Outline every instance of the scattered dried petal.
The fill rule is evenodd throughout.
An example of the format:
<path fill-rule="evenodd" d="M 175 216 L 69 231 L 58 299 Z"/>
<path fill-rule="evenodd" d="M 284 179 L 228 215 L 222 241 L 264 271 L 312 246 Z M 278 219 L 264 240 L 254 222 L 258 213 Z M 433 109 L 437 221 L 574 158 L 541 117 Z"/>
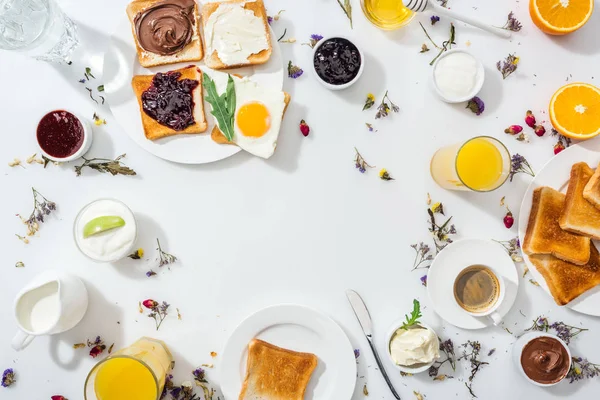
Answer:
<path fill-rule="evenodd" d="M 365 383 L 363 387 L 363 392 L 364 396 L 368 396 L 369 394 L 366 383 Z"/>

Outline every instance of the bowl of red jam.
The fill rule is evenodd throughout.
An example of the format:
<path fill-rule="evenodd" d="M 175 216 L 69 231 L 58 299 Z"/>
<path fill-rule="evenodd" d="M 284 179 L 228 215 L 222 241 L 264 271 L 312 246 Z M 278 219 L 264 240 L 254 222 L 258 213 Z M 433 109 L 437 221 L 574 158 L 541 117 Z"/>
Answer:
<path fill-rule="evenodd" d="M 364 67 L 364 57 L 362 53 L 355 44 L 345 37 L 337 36 L 321 39 L 313 49 L 313 70 L 319 81 L 326 87 L 332 90 L 339 90 L 347 88 L 356 82 L 362 74 Z"/>
<path fill-rule="evenodd" d="M 87 121 L 66 110 L 53 110 L 42 117 L 37 128 L 36 135 L 39 146 L 44 156 L 53 161 L 62 162 L 71 161 L 81 157 L 89 150 L 92 142 L 92 131 Z"/>

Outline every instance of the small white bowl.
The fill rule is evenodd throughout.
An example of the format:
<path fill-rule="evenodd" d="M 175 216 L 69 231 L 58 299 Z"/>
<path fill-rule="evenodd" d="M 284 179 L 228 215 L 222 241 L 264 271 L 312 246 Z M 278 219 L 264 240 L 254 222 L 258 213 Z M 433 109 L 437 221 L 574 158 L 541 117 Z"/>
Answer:
<path fill-rule="evenodd" d="M 442 100 L 449 103 L 460 103 L 469 101 L 479 93 L 483 86 L 485 78 L 485 70 L 481 61 L 469 52 L 461 49 L 453 49 L 443 53 L 435 62 L 432 69 L 432 80 L 435 91 Z M 477 73 L 476 82 L 473 88 L 469 94 L 462 97 L 450 97 L 438 87 L 435 76 L 435 72 L 441 60 L 455 53 L 464 53 L 469 55 L 474 58 L 477 64 Z"/>
<path fill-rule="evenodd" d="M 533 331 L 535 332 L 528 332 L 522 335 L 513 345 L 512 354 L 513 360 L 517 368 L 525 379 L 536 386 L 545 387 L 553 386 L 563 381 L 571 368 L 572 362 L 572 357 L 569 349 L 565 342 L 556 336 L 545 332 Z M 528 377 L 523 368 L 521 362 L 521 356 L 524 348 L 529 342 L 539 337 L 549 337 L 558 340 L 563 345 L 567 352 L 569 363 L 569 367 L 566 374 L 557 382 L 545 384 L 537 382 Z"/>
<path fill-rule="evenodd" d="M 42 154 L 47 158 L 53 161 L 58 162 L 66 162 L 75 160 L 81 157 L 88 151 L 91 146 L 93 139 L 93 132 L 90 125 L 88 121 L 83 118 L 78 114 L 66 109 L 55 109 L 47 112 L 43 114 L 39 121 L 48 114 L 55 111 L 66 111 L 72 114 L 79 120 L 83 127 L 83 133 L 84 137 L 82 145 L 74 154 L 68 157 L 62 158 L 55 157 L 48 154 L 44 150 L 38 142 L 38 146 Z M 36 128 L 36 142 L 37 140 L 37 126 Z"/>
<path fill-rule="evenodd" d="M 365 58 L 363 53 L 359 47 L 355 43 L 347 37 L 340 35 L 334 35 L 336 36 L 325 37 L 318 42 L 313 49 L 311 61 L 311 68 L 318 81 L 324 86 L 329 89 L 334 91 L 339 90 L 345 89 L 349 87 L 355 83 L 361 76 L 363 72 L 365 63 Z M 361 58 L 361 63 L 357 74 L 354 79 L 347 83 L 338 85 L 334 85 L 324 81 L 318 74 L 316 70 L 314 61 L 315 57 L 317 51 L 320 47 L 326 41 L 335 38 L 339 38 L 347 40 L 352 43 L 356 47 Z"/>
<path fill-rule="evenodd" d="M 396 364 L 390 353 L 390 343 L 396 332 L 403 325 L 404 321 L 402 320 L 398 320 L 391 326 L 386 336 L 386 352 L 389 360 L 396 368 L 402 372 L 411 374 L 415 374 L 427 371 L 434 363 L 436 359 L 429 363 L 425 364 L 418 364 L 414 366 L 405 366 Z M 435 330 L 428 325 L 423 323 L 421 323 L 417 326 L 423 328 L 430 330 L 435 336 L 437 344 L 436 348 L 439 348 L 439 338 Z"/>

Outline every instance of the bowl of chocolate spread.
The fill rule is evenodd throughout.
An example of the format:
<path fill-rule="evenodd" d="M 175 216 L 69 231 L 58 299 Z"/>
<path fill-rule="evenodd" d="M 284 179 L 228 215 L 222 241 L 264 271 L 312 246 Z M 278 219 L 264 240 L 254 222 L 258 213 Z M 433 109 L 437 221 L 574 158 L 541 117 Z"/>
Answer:
<path fill-rule="evenodd" d="M 528 332 L 519 338 L 515 344 L 513 350 L 513 358 L 518 368 L 528 381 L 539 386 L 551 386 L 563 381 L 570 369 L 572 360 L 570 352 L 566 344 L 559 338 L 553 335 L 542 332 Z"/>

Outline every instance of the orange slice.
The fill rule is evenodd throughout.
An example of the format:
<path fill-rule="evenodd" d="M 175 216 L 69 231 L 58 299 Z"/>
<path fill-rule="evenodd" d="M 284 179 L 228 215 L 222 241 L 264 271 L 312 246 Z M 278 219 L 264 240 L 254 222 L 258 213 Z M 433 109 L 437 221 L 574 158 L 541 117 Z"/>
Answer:
<path fill-rule="evenodd" d="M 572 83 L 561 88 L 555 93 L 550 102 L 549 111 L 551 121 L 555 129 L 565 136 L 575 139 L 588 139 L 600 134 L 600 89 L 592 85 L 584 83 Z"/>
<path fill-rule="evenodd" d="M 580 28 L 588 21 L 592 14 L 594 6 L 594 0 L 530 0 L 530 14 L 534 23 L 539 29 L 548 34 L 557 35 L 564 35 L 575 31 Z"/>

